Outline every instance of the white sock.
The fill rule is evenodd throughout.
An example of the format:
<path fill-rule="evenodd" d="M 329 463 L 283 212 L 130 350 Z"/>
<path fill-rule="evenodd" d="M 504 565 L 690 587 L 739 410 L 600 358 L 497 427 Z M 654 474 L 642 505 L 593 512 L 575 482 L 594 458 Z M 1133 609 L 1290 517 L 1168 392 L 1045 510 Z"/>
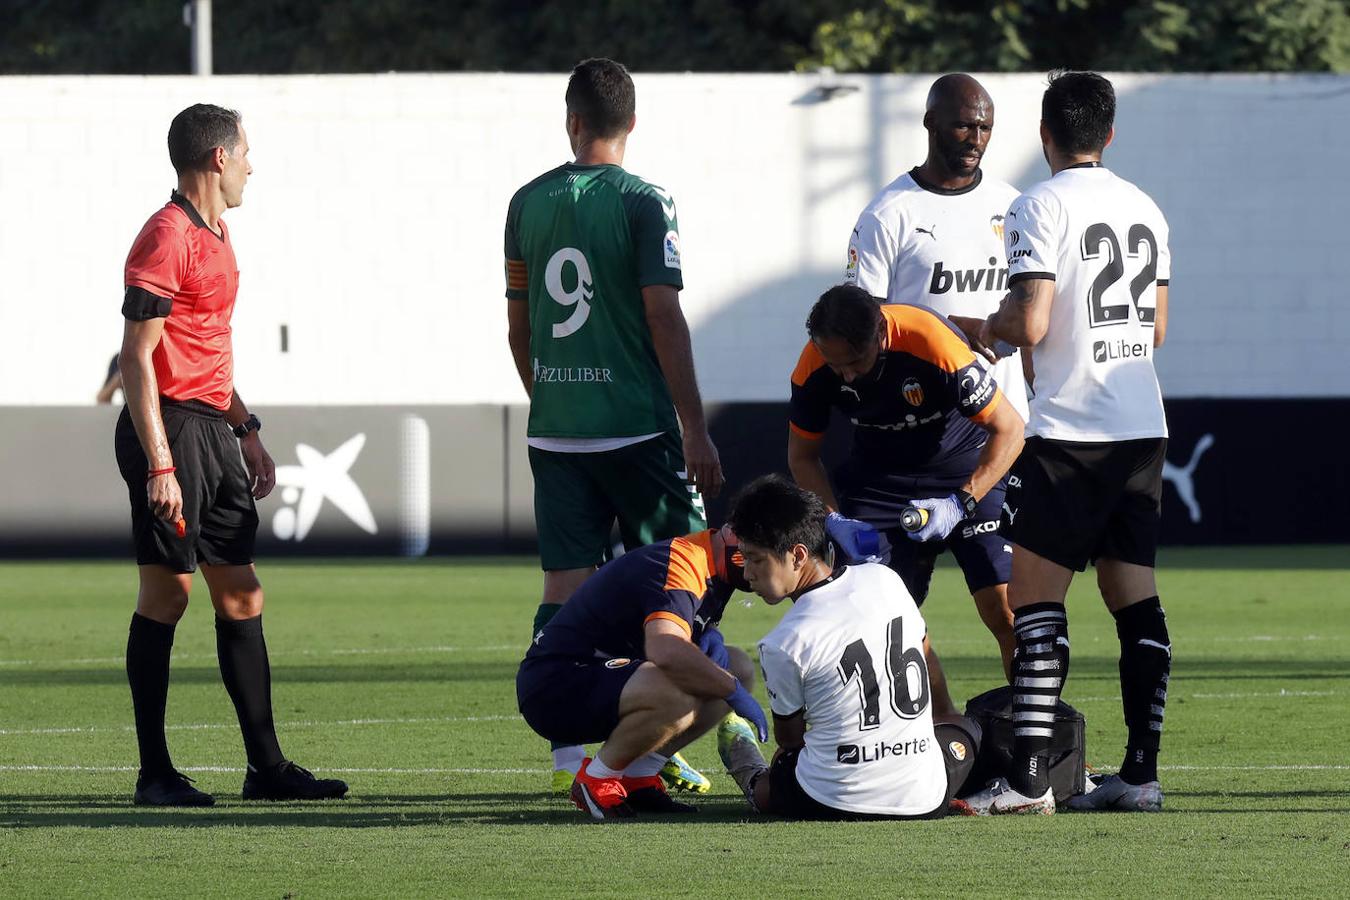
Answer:
<path fill-rule="evenodd" d="M 587 772 L 592 778 L 603 779 L 609 779 L 621 777 L 622 772 L 612 769 L 600 761 L 598 757 L 592 759 L 587 768 Z"/>
<path fill-rule="evenodd" d="M 569 746 L 556 748 L 552 752 L 553 770 L 566 770 L 574 774 L 579 770 L 585 757 L 585 748 L 581 746 Z"/>
<path fill-rule="evenodd" d="M 636 778 L 654 776 L 659 774 L 669 758 L 654 752 L 650 752 L 635 760 L 624 769 L 623 776 Z"/>

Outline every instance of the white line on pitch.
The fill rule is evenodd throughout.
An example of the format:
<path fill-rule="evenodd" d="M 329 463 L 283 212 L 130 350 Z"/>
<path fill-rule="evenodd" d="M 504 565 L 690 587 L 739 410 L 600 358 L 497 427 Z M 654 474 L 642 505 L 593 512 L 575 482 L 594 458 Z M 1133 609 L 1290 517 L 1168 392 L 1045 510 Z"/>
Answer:
<path fill-rule="evenodd" d="M 1277 692 L 1263 693 L 1197 693 L 1189 696 L 1198 699 L 1239 699 L 1269 697 L 1312 697 L 1333 696 L 1341 692 L 1333 691 L 1295 691 L 1283 689 Z"/>
<path fill-rule="evenodd" d="M 295 721 L 278 723 L 278 728 L 356 726 L 421 724 L 509 721 L 523 721 L 520 715 L 488 715 L 483 716 L 400 718 L 371 718 L 319 721 Z M 134 725 L 118 726 L 57 727 L 26 729 L 0 729 L 0 735 L 47 735 L 128 732 L 134 731 Z M 165 725 L 165 731 L 230 730 L 239 728 L 236 722 L 226 723 L 206 723 Z"/>
<path fill-rule="evenodd" d="M 1295 771 L 1350 770 L 1350 765 L 1325 765 L 1310 764 L 1306 765 L 1221 765 L 1211 766 L 1189 765 L 1171 765 L 1159 766 L 1159 770 L 1178 771 Z"/>
<path fill-rule="evenodd" d="M 477 774 L 488 775 L 511 774 L 546 774 L 551 770 L 529 768 L 335 768 L 324 767 L 322 771 L 326 773 L 353 774 Z M 88 766 L 0 765 L 0 771 L 17 772 L 74 772 L 113 773 L 138 771 L 138 766 Z M 238 773 L 244 770 L 239 766 L 214 766 L 178 766 L 180 772 L 218 773 Z"/>
<path fill-rule="evenodd" d="M 273 651 L 271 659 L 276 660 L 297 656 L 327 656 L 493 652 L 521 649 L 515 644 L 472 646 L 432 646 L 405 648 L 356 648 L 321 650 Z M 1190 646 L 1201 646 L 1208 643 L 1302 641 L 1340 640 L 1339 636 L 1311 634 L 1300 636 L 1245 635 L 1208 637 L 1183 642 Z M 56 659 L 0 659 L 0 667 L 91 665 L 121 663 L 125 661 L 124 656 Z M 991 643 L 992 638 L 954 638 L 941 641 L 943 646 L 983 646 Z M 214 654 L 176 654 L 174 659 L 180 661 L 197 661 L 215 659 Z"/>
<path fill-rule="evenodd" d="M 424 654 L 479 652 L 493 652 L 521 648 L 518 644 L 463 646 L 441 646 L 374 648 L 352 648 L 321 650 L 274 651 L 270 654 L 272 661 L 283 660 L 296 656 L 319 656 Z M 29 659 L 17 660 L 0 660 L 0 667 L 83 665 L 125 663 L 125 656 L 110 657 L 94 657 L 42 660 Z M 188 654 L 174 654 L 174 661 L 190 661 L 213 660 L 217 658 L 215 654 Z"/>
<path fill-rule="evenodd" d="M 1249 699 L 1272 698 L 1321 697 L 1340 695 L 1342 691 L 1295 691 L 1282 689 L 1272 692 L 1197 693 L 1193 694 L 1171 694 L 1170 698 L 1175 700 L 1210 699 Z M 1108 696 L 1069 696 L 1064 699 L 1075 703 L 1084 702 L 1118 702 L 1121 698 L 1118 694 Z"/>
<path fill-rule="evenodd" d="M 390 718 L 364 718 L 341 720 L 307 720 L 278 723 L 282 729 L 291 728 L 396 725 L 463 723 L 509 721 L 523 721 L 519 715 L 487 715 L 483 716 Z M 1292 698 L 1336 696 L 1344 692 L 1332 691 L 1292 691 L 1283 689 L 1277 692 L 1209 693 L 1174 695 L 1174 699 L 1237 699 Z M 118 726 L 74 726 L 21 729 L 0 729 L 0 736 L 23 736 L 134 732 L 134 725 L 129 724 Z M 166 731 L 232 730 L 238 727 L 236 723 L 166 724 Z M 1069 697 L 1074 703 L 1101 702 L 1119 702 L 1119 695 L 1103 696 Z"/>
<path fill-rule="evenodd" d="M 359 767 L 333 768 L 326 767 L 321 771 L 342 774 L 404 774 L 427 775 L 454 774 L 495 775 L 516 774 L 546 774 L 550 770 L 539 768 L 393 768 Z M 1159 770 L 1170 771 L 1350 771 L 1350 765 L 1318 764 L 1292 764 L 1288 765 L 1171 765 L 1159 766 Z M 113 773 L 138 771 L 137 766 L 27 765 L 0 765 L 0 771 L 13 772 L 70 772 Z M 241 766 L 180 766 L 179 770 L 184 772 L 229 773 L 242 772 Z"/>

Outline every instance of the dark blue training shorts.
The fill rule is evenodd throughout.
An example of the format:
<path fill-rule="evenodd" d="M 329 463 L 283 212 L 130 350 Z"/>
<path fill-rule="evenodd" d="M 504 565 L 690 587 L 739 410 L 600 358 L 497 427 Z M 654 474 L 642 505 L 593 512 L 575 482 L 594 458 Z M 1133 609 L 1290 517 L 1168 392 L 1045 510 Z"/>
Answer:
<path fill-rule="evenodd" d="M 556 657 L 527 657 L 521 664 L 517 677 L 518 706 L 527 723 L 539 735 L 556 743 L 579 744 L 604 742 L 619 722 L 619 699 L 625 685 L 644 661 L 636 658 L 580 659 Z"/>
<path fill-rule="evenodd" d="M 1008 582 L 1011 570 L 1011 546 L 999 530 L 1007 482 L 1001 480 L 981 500 L 973 517 L 960 523 L 945 540 L 918 542 L 910 539 L 899 525 L 901 511 L 915 500 L 945 497 L 958 490 L 969 476 L 969 472 L 944 478 L 929 476 L 917 478 L 887 473 L 868 472 L 850 459 L 835 473 L 836 489 L 843 515 L 869 523 L 882 532 L 881 552 L 888 565 L 902 578 L 917 604 L 922 605 L 927 595 L 936 558 L 949 549 L 962 570 L 970 593 Z"/>

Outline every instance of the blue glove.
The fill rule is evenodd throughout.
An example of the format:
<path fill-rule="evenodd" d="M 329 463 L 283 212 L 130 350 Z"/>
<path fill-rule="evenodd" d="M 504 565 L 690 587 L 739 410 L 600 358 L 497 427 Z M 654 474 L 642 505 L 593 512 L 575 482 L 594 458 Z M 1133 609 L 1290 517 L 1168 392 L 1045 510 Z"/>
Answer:
<path fill-rule="evenodd" d="M 726 647 L 723 636 L 717 628 L 709 627 L 702 634 L 698 643 L 699 647 L 712 662 L 724 669 L 730 669 L 730 662 L 729 653 Z"/>
<path fill-rule="evenodd" d="M 750 722 L 755 726 L 760 742 L 766 742 L 768 738 L 768 723 L 764 712 L 759 703 L 737 678 L 734 689 L 725 699 L 734 712 Z"/>
<path fill-rule="evenodd" d="M 997 358 L 1001 360 L 1011 356 L 1017 352 L 1018 348 L 1004 340 L 998 338 L 990 348 Z"/>
<path fill-rule="evenodd" d="M 965 517 L 964 509 L 954 493 L 945 498 L 934 498 L 915 500 L 910 505 L 928 511 L 928 519 L 925 525 L 917 531 L 907 533 L 909 538 L 916 541 L 938 540 L 946 538 L 950 533 Z"/>
<path fill-rule="evenodd" d="M 848 563 L 871 562 L 880 562 L 880 536 L 874 527 L 862 521 L 846 517 L 836 512 L 832 512 L 826 518 L 826 529 L 829 536 L 840 549 Z"/>

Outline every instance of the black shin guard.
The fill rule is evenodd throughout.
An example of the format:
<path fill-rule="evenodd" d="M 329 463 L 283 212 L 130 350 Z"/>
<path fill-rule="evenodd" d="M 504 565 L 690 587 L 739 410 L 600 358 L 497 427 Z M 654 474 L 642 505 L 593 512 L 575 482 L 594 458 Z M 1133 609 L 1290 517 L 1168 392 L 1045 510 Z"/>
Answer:
<path fill-rule="evenodd" d="M 1156 595 L 1114 613 L 1121 650 L 1119 668 L 1124 718 L 1128 731 L 1126 753 L 1119 775 L 1126 783 L 1139 784 L 1157 780 L 1157 762 L 1170 672 L 1171 646 L 1164 611 Z"/>
<path fill-rule="evenodd" d="M 1013 710 L 1014 750 L 1009 782 L 1014 789 L 1028 797 L 1041 797 L 1049 787 L 1049 749 L 1053 733 L 1054 716 L 1068 671 L 1070 652 L 1065 608 L 1063 604 L 1046 602 L 1031 605 L 1015 611 L 1014 629 L 1017 645 L 1012 666 L 1014 694 Z"/>
<path fill-rule="evenodd" d="M 173 769 L 165 738 L 165 718 L 170 669 L 170 661 L 175 629 L 174 625 L 164 624 L 134 613 L 131 620 L 126 653 L 126 667 L 132 698 L 141 772 L 145 775 L 165 774 Z"/>
<path fill-rule="evenodd" d="M 237 713 L 249 764 L 256 770 L 262 771 L 283 761 L 274 726 L 270 688 L 270 670 L 260 615 L 250 619 L 238 620 L 216 619 L 218 658 L 223 681 Z"/>

